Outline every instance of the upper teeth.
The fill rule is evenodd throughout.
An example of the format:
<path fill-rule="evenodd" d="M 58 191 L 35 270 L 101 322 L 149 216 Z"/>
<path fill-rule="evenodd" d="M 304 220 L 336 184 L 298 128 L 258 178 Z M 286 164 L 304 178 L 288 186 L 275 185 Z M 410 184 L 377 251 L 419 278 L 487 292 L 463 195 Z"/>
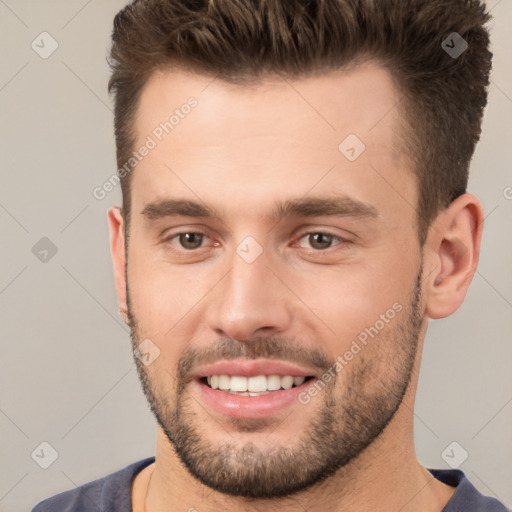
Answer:
<path fill-rule="evenodd" d="M 290 389 L 293 385 L 298 386 L 302 384 L 305 380 L 304 376 L 296 377 L 291 376 L 265 375 L 261 375 L 252 377 L 220 375 L 207 376 L 207 383 L 214 389 L 218 389 L 233 392 L 256 392 L 275 391 L 281 389 Z"/>

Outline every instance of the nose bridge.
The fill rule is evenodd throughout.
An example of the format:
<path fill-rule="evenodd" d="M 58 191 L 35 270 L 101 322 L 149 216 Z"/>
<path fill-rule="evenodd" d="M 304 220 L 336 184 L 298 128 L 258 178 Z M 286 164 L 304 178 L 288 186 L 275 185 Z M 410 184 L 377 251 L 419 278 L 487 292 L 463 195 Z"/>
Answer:
<path fill-rule="evenodd" d="M 283 286 L 268 267 L 272 264 L 263 252 L 254 257 L 254 251 L 250 258 L 246 256 L 254 249 L 249 240 L 248 245 L 241 243 L 231 261 L 231 268 L 216 291 L 215 298 L 208 308 L 209 321 L 212 328 L 223 335 L 239 340 L 248 339 L 260 329 L 281 331 L 287 328 L 290 322 L 291 314 Z"/>

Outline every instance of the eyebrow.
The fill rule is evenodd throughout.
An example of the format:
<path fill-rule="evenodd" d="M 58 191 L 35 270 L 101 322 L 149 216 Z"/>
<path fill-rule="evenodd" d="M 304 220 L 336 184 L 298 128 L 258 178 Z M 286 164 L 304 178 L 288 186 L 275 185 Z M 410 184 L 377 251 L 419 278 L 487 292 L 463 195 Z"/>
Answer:
<path fill-rule="evenodd" d="M 345 196 L 336 197 L 313 197 L 288 200 L 284 202 L 278 201 L 274 203 L 274 207 L 268 219 L 272 222 L 276 222 L 287 217 L 341 216 L 346 217 L 374 219 L 378 217 L 378 210 L 373 206 Z M 157 220 L 162 218 L 180 216 L 199 218 L 216 218 L 220 217 L 214 209 L 202 203 L 190 200 L 176 199 L 161 199 L 146 204 L 140 213 L 148 220 Z"/>
<path fill-rule="evenodd" d="M 337 216 L 360 218 L 378 218 L 378 211 L 374 206 L 358 201 L 346 196 L 339 196 L 326 198 L 320 197 L 303 198 L 284 202 L 276 202 L 272 213 L 270 219 L 274 221 L 280 220 L 286 217 L 294 217 Z"/>

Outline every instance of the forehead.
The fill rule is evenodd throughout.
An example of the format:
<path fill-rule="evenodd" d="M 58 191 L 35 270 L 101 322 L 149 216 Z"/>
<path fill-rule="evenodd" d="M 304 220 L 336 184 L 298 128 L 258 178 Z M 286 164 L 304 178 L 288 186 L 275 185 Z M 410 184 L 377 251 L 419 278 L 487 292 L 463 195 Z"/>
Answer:
<path fill-rule="evenodd" d="M 333 71 L 302 79 L 269 76 L 246 85 L 232 84 L 217 78 L 181 70 L 155 72 L 148 80 L 143 90 L 138 107 L 135 130 L 139 138 L 154 131 L 156 127 L 170 118 L 174 112 L 183 108 L 189 98 L 197 99 L 197 108 L 193 109 L 194 118 L 200 118 L 201 136 L 206 137 L 202 145 L 224 140 L 227 135 L 240 138 L 252 135 L 277 133 L 284 128 L 292 135 L 299 136 L 293 128 L 299 128 L 301 122 L 308 121 L 308 127 L 315 130 L 328 143 L 335 142 L 345 133 L 356 133 L 369 142 L 371 133 L 386 117 L 388 124 L 396 117 L 397 112 L 391 112 L 400 98 L 400 93 L 396 88 L 389 72 L 374 62 L 367 62 L 355 67 Z M 179 136 L 184 139 L 197 135 L 198 126 L 190 123 L 180 123 Z M 175 139 L 179 133 L 173 133 Z"/>
<path fill-rule="evenodd" d="M 215 189 L 227 200 L 239 191 L 241 184 L 250 184 L 254 191 L 264 189 L 271 193 L 302 195 L 331 168 L 337 170 L 320 184 L 328 188 L 337 180 L 349 184 L 355 181 L 374 180 L 376 173 L 386 173 L 389 168 L 403 172 L 406 166 L 397 147 L 400 119 L 397 107 L 400 95 L 389 72 L 375 63 L 367 63 L 350 70 L 339 70 L 303 79 L 269 77 L 249 85 L 231 84 L 219 79 L 181 70 L 156 72 L 148 81 L 140 98 L 134 129 L 137 136 L 137 149 L 151 140 L 152 149 L 137 165 L 132 178 L 133 200 L 144 200 L 178 189 L 187 196 L 193 192 L 190 185 L 204 187 L 203 192 L 207 193 Z"/>

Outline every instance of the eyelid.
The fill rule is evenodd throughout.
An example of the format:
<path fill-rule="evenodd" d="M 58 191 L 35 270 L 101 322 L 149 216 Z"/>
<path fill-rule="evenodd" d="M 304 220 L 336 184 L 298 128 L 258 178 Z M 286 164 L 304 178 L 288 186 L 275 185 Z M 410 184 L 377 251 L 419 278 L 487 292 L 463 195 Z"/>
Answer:
<path fill-rule="evenodd" d="M 210 238 L 212 237 L 208 234 L 209 230 L 202 225 L 198 226 L 198 225 L 191 224 L 190 226 L 186 226 L 180 225 L 181 226 L 170 227 L 162 231 L 162 232 L 159 236 L 163 241 L 168 240 L 182 234 L 189 234 L 191 233 L 203 235 Z"/>

